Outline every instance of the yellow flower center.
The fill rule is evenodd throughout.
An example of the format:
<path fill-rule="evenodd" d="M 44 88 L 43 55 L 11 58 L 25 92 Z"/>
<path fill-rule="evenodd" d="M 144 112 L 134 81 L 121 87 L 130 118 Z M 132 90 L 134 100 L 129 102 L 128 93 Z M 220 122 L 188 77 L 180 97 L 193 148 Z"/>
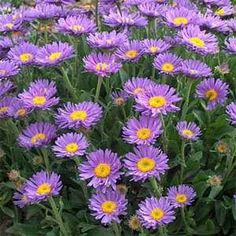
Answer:
<path fill-rule="evenodd" d="M 150 216 L 153 217 L 151 218 L 157 221 L 161 220 L 164 216 L 164 211 L 162 209 L 158 208 L 154 208 L 151 212 Z"/>
<path fill-rule="evenodd" d="M 8 111 L 9 107 L 5 106 L 4 107 L 0 107 L 0 115 L 2 113 L 6 113 Z"/>
<path fill-rule="evenodd" d="M 188 24 L 188 19 L 185 17 L 176 17 L 173 21 L 174 24 L 178 26 L 180 25 L 184 25 Z"/>
<path fill-rule="evenodd" d="M 162 70 L 165 72 L 172 72 L 174 69 L 174 65 L 170 63 L 166 63 L 162 65 Z"/>
<path fill-rule="evenodd" d="M 67 144 L 65 148 L 67 152 L 72 153 L 74 153 L 78 151 L 79 147 L 77 143 L 70 143 L 68 144 Z"/>
<path fill-rule="evenodd" d="M 44 140 L 46 137 L 47 136 L 43 133 L 39 133 L 35 135 L 31 138 L 31 143 L 34 144 L 35 144 L 40 140 Z"/>
<path fill-rule="evenodd" d="M 201 39 L 197 37 L 193 37 L 189 39 L 189 42 L 194 46 L 202 48 L 205 46 L 205 42 Z"/>
<path fill-rule="evenodd" d="M 132 59 L 138 56 L 138 52 L 135 50 L 130 50 L 125 53 L 125 54 L 127 57 Z"/>
<path fill-rule="evenodd" d="M 143 88 L 139 87 L 138 86 L 135 90 L 134 88 L 134 92 L 133 90 L 134 94 L 138 94 L 142 92 L 143 92 Z"/>
<path fill-rule="evenodd" d="M 36 105 L 44 105 L 46 102 L 46 98 L 43 96 L 35 96 L 32 101 L 33 101 L 33 104 Z"/>
<path fill-rule="evenodd" d="M 62 53 L 60 52 L 53 52 L 55 53 L 51 53 L 49 57 L 49 61 L 53 62 L 53 61 L 57 60 L 61 57 Z"/>
<path fill-rule="evenodd" d="M 185 203 L 187 200 L 187 196 L 184 194 L 177 194 L 176 197 L 176 201 L 179 203 Z"/>
<path fill-rule="evenodd" d="M 188 129 L 184 129 L 182 132 L 183 135 L 189 137 L 187 138 L 191 138 L 193 136 L 193 132 L 192 131 Z"/>
<path fill-rule="evenodd" d="M 6 28 L 12 29 L 14 25 L 15 24 L 9 23 L 8 23 L 4 25 Z"/>
<path fill-rule="evenodd" d="M 94 172 L 96 176 L 101 178 L 105 178 L 110 175 L 111 171 L 111 167 L 110 164 L 102 163 L 100 164 L 99 164 L 95 167 Z"/>
<path fill-rule="evenodd" d="M 212 89 L 208 90 L 205 94 L 206 98 L 210 100 L 211 101 L 215 100 L 216 98 L 217 100 L 218 95 L 217 91 L 215 89 Z"/>
<path fill-rule="evenodd" d="M 139 171 L 143 172 L 147 172 L 151 171 L 155 168 L 156 164 L 155 160 L 152 159 L 147 157 L 143 157 L 145 158 L 141 158 L 137 163 L 137 167 Z"/>
<path fill-rule="evenodd" d="M 84 27 L 80 25 L 73 25 L 72 28 L 73 31 L 84 31 Z"/>
<path fill-rule="evenodd" d="M 96 66 L 96 70 L 99 71 L 105 71 L 107 67 L 107 64 L 105 63 L 97 63 Z"/>
<path fill-rule="evenodd" d="M 116 209 L 117 207 L 117 206 L 116 202 L 112 201 L 106 201 L 102 203 L 101 207 L 103 212 L 109 214 L 113 213 Z"/>
<path fill-rule="evenodd" d="M 218 144 L 217 149 L 219 153 L 226 153 L 226 152 L 228 148 L 226 144 L 220 143 L 222 144 Z"/>
<path fill-rule="evenodd" d="M 154 108 L 158 108 L 162 107 L 166 105 L 166 101 L 165 97 L 161 96 L 153 96 L 155 97 L 151 97 L 148 102 L 151 107 Z"/>
<path fill-rule="evenodd" d="M 215 14 L 219 16 L 224 16 L 225 12 L 226 11 L 222 8 L 220 8 L 216 10 Z"/>
<path fill-rule="evenodd" d="M 75 111 L 70 114 L 70 116 L 71 120 L 76 121 L 77 120 L 81 120 L 82 121 L 86 120 L 87 116 L 87 112 L 86 111 L 78 110 L 80 111 Z"/>
<path fill-rule="evenodd" d="M 156 53 L 158 51 L 158 47 L 154 46 L 150 46 L 152 47 L 149 47 L 150 52 L 152 53 Z"/>
<path fill-rule="evenodd" d="M 23 62 L 27 62 L 33 58 L 33 55 L 29 53 L 25 53 L 20 55 L 20 60 Z"/>
<path fill-rule="evenodd" d="M 44 184 L 39 185 L 36 191 L 38 193 L 36 194 L 43 195 L 48 194 L 52 191 L 51 186 L 51 185 L 47 183 L 42 183 Z"/>
<path fill-rule="evenodd" d="M 142 128 L 138 130 L 136 135 L 137 135 L 138 138 L 142 140 L 145 140 L 150 138 L 152 133 L 150 129 L 148 128 Z"/>
<path fill-rule="evenodd" d="M 26 109 L 22 108 L 20 109 L 18 109 L 16 113 L 17 116 L 22 117 L 26 115 Z"/>

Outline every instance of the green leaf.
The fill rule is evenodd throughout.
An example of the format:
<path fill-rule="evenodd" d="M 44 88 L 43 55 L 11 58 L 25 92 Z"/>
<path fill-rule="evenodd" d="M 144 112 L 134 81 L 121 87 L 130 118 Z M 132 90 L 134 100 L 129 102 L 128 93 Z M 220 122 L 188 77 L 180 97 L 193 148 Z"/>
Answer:
<path fill-rule="evenodd" d="M 197 235 L 215 235 L 220 231 L 219 227 L 216 226 L 212 220 L 208 219 L 204 224 L 205 225 L 200 225 L 197 230 Z"/>
<path fill-rule="evenodd" d="M 5 214 L 12 218 L 16 217 L 15 216 L 14 211 L 11 209 L 7 207 L 2 206 L 1 209 Z"/>
<path fill-rule="evenodd" d="M 223 188 L 223 186 L 216 186 L 212 187 L 212 188 L 208 197 L 210 199 L 215 199 L 215 198 L 220 192 Z"/>
<path fill-rule="evenodd" d="M 218 222 L 220 226 L 224 226 L 223 225 L 225 221 L 227 211 L 226 210 L 223 203 L 220 201 L 216 201 L 215 204 L 215 210 L 217 222 Z"/>

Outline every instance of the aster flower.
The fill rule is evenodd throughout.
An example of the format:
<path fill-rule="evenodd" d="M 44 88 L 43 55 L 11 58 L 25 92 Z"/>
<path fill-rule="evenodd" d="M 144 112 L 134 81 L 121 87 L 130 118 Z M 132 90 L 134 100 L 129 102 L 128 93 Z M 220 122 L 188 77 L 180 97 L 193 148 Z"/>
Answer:
<path fill-rule="evenodd" d="M 139 209 L 137 212 L 137 214 L 141 223 L 143 227 L 150 229 L 156 229 L 161 225 L 165 225 L 170 223 L 174 221 L 175 219 L 175 213 L 173 207 L 168 199 L 164 197 L 161 197 L 158 199 L 154 197 L 149 197 L 151 198 L 147 198 L 139 204 Z"/>
<path fill-rule="evenodd" d="M 180 8 L 184 8 L 188 10 L 197 11 L 198 11 L 198 7 L 193 3 L 189 0 L 174 0 L 172 4 L 172 7 L 177 8 L 175 7 Z"/>
<path fill-rule="evenodd" d="M 95 75 L 102 77 L 106 77 L 110 76 L 110 75 L 118 72 L 122 66 L 123 65 L 119 62 L 117 62 L 116 57 L 110 54 L 100 53 L 98 53 L 94 52 L 90 54 L 83 59 L 85 70 L 91 73 L 97 74 Z"/>
<path fill-rule="evenodd" d="M 59 19 L 57 24 L 56 27 L 60 32 L 66 33 L 77 36 L 90 33 L 95 31 L 96 27 L 96 24 L 91 20 L 84 15 L 80 15 L 82 16 L 68 16 L 65 18 L 61 18 Z"/>
<path fill-rule="evenodd" d="M 62 158 L 70 158 L 78 156 L 82 156 L 85 154 L 86 150 L 89 145 L 87 140 L 86 139 L 82 134 L 74 133 L 67 133 L 58 137 L 55 142 L 55 145 L 52 147 L 53 151 L 57 157 Z"/>
<path fill-rule="evenodd" d="M 168 199 L 174 207 L 175 208 L 184 207 L 188 205 L 191 205 L 193 201 L 196 196 L 196 193 L 193 188 L 187 185 L 181 185 L 177 186 L 174 186 L 169 188 L 168 190 L 167 197 Z"/>
<path fill-rule="evenodd" d="M 225 41 L 225 45 L 227 50 L 228 51 L 233 54 L 236 54 L 236 37 L 231 37 L 233 38 L 229 38 L 229 39 Z"/>
<path fill-rule="evenodd" d="M 202 0 L 204 3 L 215 6 L 226 6 L 231 4 L 231 1 L 229 0 Z"/>
<path fill-rule="evenodd" d="M 148 145 L 153 144 L 160 135 L 162 132 L 161 127 L 161 123 L 159 119 L 145 116 L 140 116 L 140 119 L 134 118 L 129 119 L 125 127 L 123 127 L 123 139 L 127 142 L 131 144 L 144 145 Z"/>
<path fill-rule="evenodd" d="M 183 60 L 181 66 L 181 70 L 183 74 L 191 78 L 195 78 L 208 77 L 212 75 L 212 71 L 210 67 L 206 64 L 200 61 L 196 60 L 188 59 L 190 60 Z"/>
<path fill-rule="evenodd" d="M 8 115 L 15 118 L 16 119 L 21 119 L 26 117 L 31 111 L 29 108 L 26 108 L 24 103 L 21 99 L 17 99 L 17 98 L 13 100 L 15 101 L 11 103 L 8 110 Z"/>
<path fill-rule="evenodd" d="M 93 34 L 89 34 L 87 40 L 89 44 L 92 48 L 111 49 L 112 49 L 116 48 L 125 43 L 128 41 L 127 35 L 125 33 L 121 32 L 119 33 L 114 30 L 110 32 L 97 32 Z"/>
<path fill-rule="evenodd" d="M 6 78 L 11 77 L 18 74 L 19 73 L 19 69 L 16 65 L 9 61 L 0 60 L 0 79 L 2 79 Z"/>
<path fill-rule="evenodd" d="M 229 86 L 224 82 L 220 79 L 216 79 L 212 78 L 211 79 L 207 79 L 203 80 L 200 84 L 198 84 L 196 93 L 199 98 L 203 98 L 207 100 L 207 109 L 210 110 L 214 109 L 218 104 L 219 104 L 223 105 L 226 99 L 229 92 L 228 90 Z"/>
<path fill-rule="evenodd" d="M 155 82 L 147 78 L 135 77 L 133 77 L 125 83 L 123 87 L 125 92 L 131 96 L 134 97 L 141 93 L 145 92 L 149 86 L 154 86 L 155 84 Z"/>
<path fill-rule="evenodd" d="M 86 101 L 77 104 L 73 104 L 69 102 L 65 104 L 63 108 L 58 109 L 58 113 L 56 115 L 56 121 L 59 127 L 62 128 L 79 128 L 83 127 L 85 128 L 89 128 L 94 125 L 101 119 L 102 115 L 102 108 L 97 104 L 92 102 Z"/>
<path fill-rule="evenodd" d="M 146 16 L 153 17 L 157 17 L 162 15 L 163 14 L 163 10 L 164 10 L 163 6 L 159 4 L 157 4 L 154 2 L 145 2 L 144 0 L 144 2 L 138 5 L 138 7 L 139 11 L 145 15 Z"/>
<path fill-rule="evenodd" d="M 181 121 L 177 123 L 176 128 L 179 134 L 183 139 L 187 140 L 194 141 L 198 140 L 200 135 L 202 134 L 200 128 L 193 122 Z"/>
<path fill-rule="evenodd" d="M 154 55 L 167 51 L 172 45 L 165 41 L 161 39 L 146 39 L 142 41 L 143 45 L 145 54 L 146 53 L 150 55 Z"/>
<path fill-rule="evenodd" d="M 39 49 L 36 55 L 36 63 L 41 66 L 53 66 L 58 64 L 65 60 L 70 59 L 73 55 L 74 51 L 73 47 L 68 44 L 69 43 L 58 42 L 54 42 L 50 44 L 47 44 L 43 47 Z"/>
<path fill-rule="evenodd" d="M 235 13 L 235 10 L 232 5 L 227 5 L 229 6 L 224 6 L 217 9 L 216 10 L 214 13 L 216 15 L 221 17 L 228 16 L 229 16 Z"/>
<path fill-rule="evenodd" d="M 16 64 L 19 65 L 29 65 L 34 64 L 34 61 L 36 53 L 38 49 L 38 47 L 31 43 L 27 42 L 23 42 L 13 47 L 8 53 L 8 58 Z"/>
<path fill-rule="evenodd" d="M 23 185 L 14 193 L 13 197 L 13 201 L 15 205 L 21 208 L 22 208 L 30 204 L 30 200 L 27 195 L 25 191 L 25 185 Z"/>
<path fill-rule="evenodd" d="M 145 27 L 147 24 L 148 23 L 146 18 L 142 16 L 141 15 L 139 12 L 134 12 L 132 13 L 125 9 L 124 8 L 121 12 L 118 10 L 111 10 L 109 14 L 110 15 L 103 15 L 105 24 L 111 27 L 119 27 L 117 26 L 130 27 L 132 26 L 137 27 Z"/>
<path fill-rule="evenodd" d="M 125 155 L 124 163 L 124 167 L 128 170 L 127 171 L 126 175 L 133 177 L 130 179 L 136 182 L 139 181 L 144 181 L 151 177 L 156 177 L 159 181 L 160 179 L 160 175 L 164 174 L 169 167 L 168 166 L 167 161 L 168 163 L 168 158 L 166 154 L 164 153 L 158 148 L 151 146 L 141 145 L 143 146 L 137 146 L 137 148 L 134 148 L 134 152 L 130 152 Z"/>
<path fill-rule="evenodd" d="M 182 60 L 181 58 L 174 54 L 166 52 L 167 53 L 160 54 L 156 56 L 154 60 L 153 65 L 157 70 L 160 70 L 160 72 L 165 74 L 172 75 L 177 73 L 180 72 Z"/>
<path fill-rule="evenodd" d="M 181 110 L 174 104 L 181 100 L 181 98 L 176 95 L 176 90 L 173 88 L 167 85 L 163 84 L 159 84 L 154 86 L 150 86 L 146 91 L 137 95 L 136 100 L 137 105 L 135 105 L 136 110 L 140 112 L 142 112 L 142 114 L 149 115 L 155 117 L 159 114 L 167 115 L 167 113 L 171 112 L 175 112 Z"/>
<path fill-rule="evenodd" d="M 205 31 L 201 31 L 199 26 L 195 25 L 189 25 L 178 32 L 178 35 L 180 39 L 180 43 L 184 44 L 185 45 L 191 50 L 196 51 L 196 52 L 204 55 L 209 54 L 214 54 L 218 52 L 219 51 L 218 42 L 216 36 Z"/>
<path fill-rule="evenodd" d="M 120 161 L 118 155 L 107 149 L 103 150 L 100 149 L 88 154 L 87 161 L 83 163 L 78 167 L 79 175 L 82 180 L 89 180 L 88 186 L 92 186 L 94 188 L 99 188 L 101 191 L 106 192 L 106 189 L 110 187 L 114 189 L 115 191 L 116 187 L 116 183 L 118 179 L 120 179 L 121 174 L 120 170 L 122 166 Z"/>
<path fill-rule="evenodd" d="M 14 99 L 13 97 L 8 97 L 8 96 L 6 97 L 2 97 L 4 98 L 0 99 L 0 118 L 4 118 L 8 117 L 8 112 L 9 108 L 12 103 Z"/>
<path fill-rule="evenodd" d="M 231 31 L 236 32 L 236 18 L 232 18 L 234 19 L 231 19 L 227 21 L 227 25 Z"/>
<path fill-rule="evenodd" d="M 22 23 L 22 19 L 20 18 L 16 18 L 12 15 L 0 15 L 0 32 L 8 32 L 15 31 L 19 29 L 20 29 Z"/>
<path fill-rule="evenodd" d="M 18 96 L 23 102 L 26 108 L 31 109 L 39 108 L 44 110 L 49 108 L 59 103 L 59 98 L 55 97 L 56 92 L 57 92 L 55 84 L 55 82 L 51 82 L 47 80 L 38 80 L 35 82 L 31 83 L 29 89 L 18 95 Z"/>
<path fill-rule="evenodd" d="M 128 202 L 125 198 L 126 197 L 118 192 L 117 192 L 110 190 L 109 189 L 106 193 L 98 192 L 92 195 L 92 196 L 89 200 L 89 208 L 92 212 L 92 214 L 96 219 L 101 221 L 102 224 L 112 224 L 110 223 L 115 222 L 119 223 L 120 221 L 119 217 L 123 215 L 126 215 L 127 206 Z"/>
<path fill-rule="evenodd" d="M 122 60 L 125 61 L 136 62 L 140 59 L 144 52 L 142 42 L 141 42 L 137 40 L 132 40 L 134 41 L 130 41 L 130 42 L 120 46 L 117 50 L 116 52 L 116 56 Z"/>
<path fill-rule="evenodd" d="M 49 198 L 50 197 L 59 195 L 60 191 L 62 188 L 62 183 L 60 180 L 60 175 L 57 174 L 53 172 L 46 172 L 42 170 L 43 171 L 38 172 L 32 176 L 29 180 L 26 181 L 24 191 L 31 203 L 35 203 L 40 202 Z"/>
<path fill-rule="evenodd" d="M 23 130 L 21 134 L 19 135 L 18 140 L 20 146 L 29 149 L 35 147 L 37 148 L 46 146 L 54 139 L 56 132 L 56 127 L 53 125 L 49 123 L 45 122 L 37 122 L 32 124 L 31 124 Z"/>
<path fill-rule="evenodd" d="M 235 125 L 236 125 L 236 103 L 234 102 L 230 103 L 226 108 L 226 112 L 227 114 L 230 118 L 231 123 Z"/>
<path fill-rule="evenodd" d="M 1 97 L 10 91 L 15 87 L 13 83 L 7 80 L 5 81 L 1 81 L 0 79 L 0 97 Z"/>
<path fill-rule="evenodd" d="M 122 91 L 115 91 L 111 93 L 111 96 L 114 104 L 118 106 L 120 106 L 124 104 L 127 100 L 128 99 L 128 95 L 125 91 L 121 90 Z"/>
<path fill-rule="evenodd" d="M 137 6 L 142 3 L 142 0 L 125 0 L 123 3 L 123 5 L 128 7 L 129 6 Z"/>

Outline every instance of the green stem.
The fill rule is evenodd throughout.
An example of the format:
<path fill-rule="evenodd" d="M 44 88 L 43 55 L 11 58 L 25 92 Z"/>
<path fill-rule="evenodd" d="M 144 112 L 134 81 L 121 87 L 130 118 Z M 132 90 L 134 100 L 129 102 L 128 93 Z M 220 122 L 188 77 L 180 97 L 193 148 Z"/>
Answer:
<path fill-rule="evenodd" d="M 158 230 L 160 236 L 167 236 L 166 229 L 166 227 L 164 226 L 160 226 Z"/>
<path fill-rule="evenodd" d="M 19 131 L 15 123 L 15 121 L 14 123 L 12 119 L 8 119 L 7 123 L 10 127 L 10 128 L 14 133 L 15 135 L 19 135 Z"/>
<path fill-rule="evenodd" d="M 158 198 L 162 196 L 162 192 L 161 188 L 157 182 L 155 177 L 151 177 L 153 178 L 150 178 L 150 182 L 154 191 L 155 194 Z"/>
<path fill-rule="evenodd" d="M 127 117 L 124 105 L 121 105 L 122 112 L 124 117 L 124 120 L 127 120 Z"/>
<path fill-rule="evenodd" d="M 63 236 L 69 236 L 69 234 L 66 229 L 61 216 L 59 213 L 58 209 L 54 200 L 51 196 L 49 199 L 49 202 L 51 206 L 52 210 L 56 220 L 57 220 L 58 224 L 60 228 L 60 230 L 63 234 Z"/>
<path fill-rule="evenodd" d="M 181 215 L 184 225 L 185 229 L 187 234 L 185 235 L 191 235 L 190 232 L 191 229 L 188 224 L 187 221 L 185 213 L 185 209 L 183 206 L 181 209 Z"/>
<path fill-rule="evenodd" d="M 184 177 L 184 170 L 186 166 L 185 157 L 185 143 L 186 142 L 182 141 L 181 146 L 181 163 L 180 178 L 180 183 L 183 183 Z"/>
<path fill-rule="evenodd" d="M 46 148 L 42 148 L 41 150 L 43 157 L 45 166 L 48 171 L 50 170 L 50 165 L 49 162 L 50 164 L 48 156 L 48 152 Z"/>
<path fill-rule="evenodd" d="M 102 83 L 103 79 L 99 77 L 98 76 L 98 80 L 96 89 L 95 100 L 93 101 L 98 102 L 101 88 Z"/>
<path fill-rule="evenodd" d="M 168 140 L 166 130 L 164 118 L 162 114 L 160 114 L 160 118 L 162 126 L 163 132 L 162 138 L 163 144 L 163 148 L 166 153 L 167 153 L 168 149 Z"/>
<path fill-rule="evenodd" d="M 120 236 L 121 235 L 120 230 L 120 229 L 117 223 L 113 223 L 112 228 L 113 226 L 114 235 L 116 236 Z"/>

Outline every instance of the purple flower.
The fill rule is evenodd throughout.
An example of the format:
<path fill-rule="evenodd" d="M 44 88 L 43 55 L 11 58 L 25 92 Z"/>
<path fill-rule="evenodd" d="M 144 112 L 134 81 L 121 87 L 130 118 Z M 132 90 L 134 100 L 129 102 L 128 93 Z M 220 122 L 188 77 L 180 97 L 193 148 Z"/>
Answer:
<path fill-rule="evenodd" d="M 14 98 L 12 97 L 6 96 L 8 97 L 2 97 L 4 98 L 0 99 L 0 118 L 5 118 L 9 116 L 8 112 L 9 110 L 10 105 L 14 102 Z"/>
<path fill-rule="evenodd" d="M 120 106 L 124 104 L 127 100 L 128 99 L 128 95 L 125 91 L 121 90 L 122 91 L 116 91 L 111 93 L 111 96 L 113 100 L 113 103 L 118 106 Z"/>
<path fill-rule="evenodd" d="M 18 74 L 19 73 L 19 69 L 16 65 L 9 61 L 0 61 L 0 79 L 2 79 L 6 78 L 11 77 Z"/>
<path fill-rule="evenodd" d="M 181 70 L 183 74 L 191 78 L 195 78 L 208 77 L 212 75 L 212 71 L 210 67 L 206 64 L 200 61 L 196 60 L 188 59 L 190 60 L 183 60 L 181 66 Z"/>
<path fill-rule="evenodd" d="M 172 75 L 177 73 L 180 72 L 182 60 L 181 58 L 174 54 L 166 52 L 167 53 L 160 54 L 156 56 L 154 60 L 153 65 L 157 70 L 160 70 L 160 72 L 165 74 Z"/>
<path fill-rule="evenodd" d="M 32 111 L 28 108 L 26 108 L 24 102 L 20 99 L 14 99 L 14 102 L 11 103 L 9 107 L 8 112 L 9 116 L 14 117 L 16 119 L 21 119 L 26 117 L 28 113 L 29 113 Z"/>
<path fill-rule="evenodd" d="M 94 125 L 101 119 L 102 115 L 102 108 L 97 104 L 92 102 L 86 101 L 77 104 L 73 104 L 69 102 L 65 104 L 63 108 L 58 109 L 58 113 L 56 115 L 56 121 L 60 128 L 80 128 L 84 127 L 85 128 L 89 128 Z"/>
<path fill-rule="evenodd" d="M 166 154 L 162 152 L 159 148 L 156 148 L 152 146 L 141 145 L 136 148 L 134 148 L 134 152 L 130 152 L 125 155 L 124 163 L 124 167 L 128 170 L 127 171 L 126 175 L 133 177 L 130 179 L 136 182 L 141 181 L 143 181 L 142 182 L 146 180 L 151 177 L 156 177 L 159 181 L 160 179 L 160 175 L 161 175 L 165 173 L 167 169 L 169 169 L 167 162 L 168 162 L 168 158 Z"/>
<path fill-rule="evenodd" d="M 148 145 L 153 144 L 160 135 L 162 132 L 161 127 L 161 123 L 159 119 L 145 116 L 141 116 L 139 119 L 133 118 L 129 119 L 125 127 L 123 127 L 123 139 L 127 142 L 131 144 L 144 145 Z"/>
<path fill-rule="evenodd" d="M 0 97 L 1 97 L 13 89 L 15 86 L 13 83 L 7 80 L 5 81 L 1 81 L 0 79 Z"/>
<path fill-rule="evenodd" d="M 229 38 L 227 41 L 226 39 L 225 43 L 226 48 L 230 53 L 235 54 L 236 54 L 236 37 L 231 37 L 233 38 Z"/>
<path fill-rule="evenodd" d="M 24 129 L 18 138 L 19 145 L 28 149 L 35 147 L 37 148 L 46 146 L 55 138 L 56 132 L 56 128 L 53 124 L 45 122 L 38 122 L 31 124 Z"/>
<path fill-rule="evenodd" d="M 165 41 L 161 39 L 145 39 L 144 41 L 143 39 L 144 52 L 150 55 L 154 55 L 167 51 L 172 45 Z"/>
<path fill-rule="evenodd" d="M 195 25 L 190 25 L 180 30 L 182 31 L 179 31 L 178 35 L 180 39 L 180 43 L 184 44 L 185 45 L 191 50 L 196 51 L 196 52 L 204 55 L 209 54 L 214 54 L 218 52 L 219 51 L 218 42 L 216 36 L 205 31 L 201 31 L 199 26 Z"/>
<path fill-rule="evenodd" d="M 50 44 L 47 44 L 43 47 L 39 49 L 36 55 L 36 63 L 41 66 L 52 66 L 57 65 L 65 60 L 69 59 L 73 56 L 74 50 L 72 46 L 71 46 L 67 43 L 58 42 L 54 42 Z"/>
<path fill-rule="evenodd" d="M 85 154 L 86 150 L 89 145 L 87 140 L 82 134 L 74 133 L 67 133 L 58 137 L 55 142 L 55 145 L 52 147 L 53 151 L 57 157 L 62 158 L 70 158 L 78 156 L 82 156 Z"/>
<path fill-rule="evenodd" d="M 80 15 L 82 16 L 68 16 L 65 18 L 60 18 L 56 26 L 59 31 L 65 33 L 77 36 L 90 33 L 95 31 L 96 27 L 96 24 L 91 20 L 84 15 Z"/>
<path fill-rule="evenodd" d="M 231 1 L 229 0 L 200 0 L 207 4 L 215 6 L 226 6 L 231 4 Z"/>
<path fill-rule="evenodd" d="M 22 19 L 18 17 L 16 18 L 15 19 L 14 15 L 0 15 L 0 32 L 5 32 L 3 33 L 8 32 L 15 31 L 20 29 L 22 23 Z"/>
<path fill-rule="evenodd" d="M 34 109 L 36 108 L 44 110 L 48 109 L 55 105 L 59 103 L 59 98 L 55 97 L 56 92 L 57 92 L 55 84 L 55 82 L 51 82 L 47 80 L 38 80 L 35 82 L 31 83 L 29 89 L 18 95 L 19 97 L 23 102 L 26 108 L 30 109 Z"/>
<path fill-rule="evenodd" d="M 92 215 L 93 216 L 98 220 L 100 220 L 102 224 L 112 224 L 110 223 L 115 222 L 119 223 L 120 221 L 119 216 L 124 215 L 126 215 L 127 206 L 128 202 L 125 198 L 126 197 L 118 192 L 117 192 L 110 190 L 109 189 L 106 193 L 98 192 L 92 195 L 92 196 L 89 200 L 89 209 L 93 212 Z"/>
<path fill-rule="evenodd" d="M 154 197 L 149 197 L 151 198 L 147 198 L 139 204 L 139 209 L 137 212 L 137 214 L 141 223 L 145 228 L 152 229 L 156 229 L 161 225 L 165 225 L 170 223 L 174 221 L 175 219 L 175 213 L 173 207 L 168 199 L 164 197 L 161 197 L 158 199 Z"/>
<path fill-rule="evenodd" d="M 183 139 L 187 140 L 194 141 L 198 140 L 200 135 L 202 134 L 200 128 L 193 122 L 181 121 L 177 123 L 176 128 L 179 134 Z"/>
<path fill-rule="evenodd" d="M 231 19 L 227 21 L 227 25 L 232 32 L 236 32 L 236 19 Z"/>
<path fill-rule="evenodd" d="M 10 4 L 12 3 L 7 2 L 5 3 L 0 3 L 0 13 L 3 14 L 8 14 L 12 12 L 12 11 L 16 9 Z"/>
<path fill-rule="evenodd" d="M 85 70 L 91 73 L 97 74 L 95 75 L 102 77 L 106 77 L 110 76 L 110 75 L 118 72 L 122 66 L 123 65 L 119 62 L 117 62 L 116 57 L 110 54 L 100 53 L 98 53 L 94 52 L 90 54 L 83 59 Z"/>
<path fill-rule="evenodd" d="M 187 185 L 181 185 L 177 186 L 174 186 L 169 188 L 168 190 L 167 197 L 169 201 L 170 201 L 174 208 L 184 207 L 188 205 L 191 205 L 193 201 L 196 196 L 196 193 L 193 188 Z"/>
<path fill-rule="evenodd" d="M 13 47 L 8 53 L 8 58 L 16 64 L 19 65 L 29 65 L 34 64 L 35 60 L 35 56 L 38 49 L 38 47 L 31 43 L 27 42 L 23 42 Z"/>
<path fill-rule="evenodd" d="M 99 188 L 101 191 L 106 192 L 107 188 L 112 187 L 115 191 L 116 187 L 116 183 L 118 179 L 120 179 L 121 174 L 120 170 L 122 166 L 120 161 L 118 155 L 107 149 L 103 150 L 100 149 L 88 154 L 87 161 L 83 163 L 78 167 L 79 175 L 82 180 L 89 180 L 88 186 L 92 186 L 94 188 Z"/>
<path fill-rule="evenodd" d="M 235 12 L 235 10 L 233 6 L 231 5 L 227 5 L 229 6 L 224 6 L 217 9 L 216 10 L 214 13 L 216 15 L 221 17 L 233 15 Z"/>
<path fill-rule="evenodd" d="M 136 110 L 140 112 L 145 115 L 149 115 L 153 117 L 155 117 L 159 114 L 167 115 L 167 113 L 171 112 L 175 112 L 181 110 L 174 104 L 181 100 L 181 98 L 176 95 L 176 90 L 168 85 L 162 84 L 158 84 L 154 86 L 150 86 L 145 92 L 141 93 L 138 94 L 135 100 L 137 104 L 135 106 Z"/>
<path fill-rule="evenodd" d="M 30 204 L 30 200 L 27 195 L 25 191 L 25 186 L 27 185 L 23 184 L 20 188 L 21 189 L 19 189 L 14 193 L 13 197 L 13 201 L 15 205 L 21 208 L 25 207 L 25 206 Z"/>
<path fill-rule="evenodd" d="M 234 102 L 230 103 L 228 106 L 227 104 L 226 111 L 227 114 L 230 118 L 230 120 L 232 124 L 236 125 L 236 102 Z"/>
<path fill-rule="evenodd" d="M 119 33 L 114 30 L 110 32 L 97 32 L 88 36 L 87 40 L 89 44 L 92 48 L 111 49 L 112 49 L 116 48 L 125 43 L 128 41 L 127 35 L 125 33 L 121 32 Z"/>
<path fill-rule="evenodd" d="M 203 98 L 207 100 L 207 109 L 210 110 L 214 109 L 214 108 L 219 104 L 223 105 L 226 99 L 229 92 L 228 90 L 229 86 L 220 79 L 216 79 L 212 78 L 211 79 L 207 79 L 203 80 L 200 84 L 198 84 L 196 93 L 199 98 Z"/>
<path fill-rule="evenodd" d="M 198 7 L 189 0 L 174 0 L 172 4 L 173 7 L 184 8 L 188 10 L 198 11 Z"/>
<path fill-rule="evenodd" d="M 142 14 L 143 13 L 146 16 L 153 17 L 157 17 L 162 15 L 163 13 L 163 6 L 154 2 L 145 2 L 145 1 L 139 5 L 138 4 L 138 8 Z"/>

